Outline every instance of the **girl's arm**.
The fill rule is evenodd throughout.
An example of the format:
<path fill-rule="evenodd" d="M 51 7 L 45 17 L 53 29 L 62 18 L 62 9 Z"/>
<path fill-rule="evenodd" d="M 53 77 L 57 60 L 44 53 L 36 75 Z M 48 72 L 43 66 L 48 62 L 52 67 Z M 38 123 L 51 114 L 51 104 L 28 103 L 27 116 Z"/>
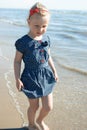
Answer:
<path fill-rule="evenodd" d="M 54 74 L 56 82 L 57 80 L 58 82 L 58 77 L 56 69 L 53 62 L 52 58 L 50 54 L 50 48 L 48 51 L 50 57 L 49 58 L 48 62 Z"/>
<path fill-rule="evenodd" d="M 16 51 L 16 54 L 14 60 L 14 71 L 16 83 L 16 87 L 18 88 L 19 92 L 23 86 L 23 84 L 20 79 L 21 65 L 22 58 L 23 54 L 18 51 Z"/>

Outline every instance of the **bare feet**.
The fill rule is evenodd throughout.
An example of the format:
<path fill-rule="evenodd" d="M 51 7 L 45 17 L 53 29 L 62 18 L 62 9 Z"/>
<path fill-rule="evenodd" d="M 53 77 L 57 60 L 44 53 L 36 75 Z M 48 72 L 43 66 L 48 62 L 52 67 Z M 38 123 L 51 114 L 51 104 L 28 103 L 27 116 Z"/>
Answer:
<path fill-rule="evenodd" d="M 31 130 L 40 130 L 38 126 L 36 124 L 33 126 L 29 125 L 28 129 Z"/>
<path fill-rule="evenodd" d="M 48 126 L 42 121 L 42 122 L 37 121 L 37 123 L 40 127 L 40 130 L 49 130 Z"/>

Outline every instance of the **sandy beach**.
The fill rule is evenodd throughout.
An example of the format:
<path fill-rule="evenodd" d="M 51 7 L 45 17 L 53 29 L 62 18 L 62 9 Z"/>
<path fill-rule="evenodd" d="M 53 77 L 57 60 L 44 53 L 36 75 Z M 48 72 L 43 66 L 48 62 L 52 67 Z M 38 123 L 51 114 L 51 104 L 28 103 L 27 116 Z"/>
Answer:
<path fill-rule="evenodd" d="M 55 56 L 53 56 L 54 61 L 56 66 L 59 77 L 60 82 L 56 84 L 53 95 L 54 99 L 54 108 L 52 111 L 45 120 L 50 127 L 50 130 L 87 130 L 87 75 L 81 74 L 77 72 L 71 70 L 67 70 L 67 69 L 60 66 Z M 17 38 L 22 35 L 21 28 L 14 25 L 0 23 L 1 32 L 0 33 L 0 48 L 1 52 L 0 59 L 0 129 L 3 128 L 17 128 L 22 127 L 23 124 L 27 124 L 27 119 L 26 112 L 28 105 L 27 99 L 24 94 L 19 92 L 16 90 L 14 77 L 13 70 L 13 60 L 15 52 L 14 43 Z"/>

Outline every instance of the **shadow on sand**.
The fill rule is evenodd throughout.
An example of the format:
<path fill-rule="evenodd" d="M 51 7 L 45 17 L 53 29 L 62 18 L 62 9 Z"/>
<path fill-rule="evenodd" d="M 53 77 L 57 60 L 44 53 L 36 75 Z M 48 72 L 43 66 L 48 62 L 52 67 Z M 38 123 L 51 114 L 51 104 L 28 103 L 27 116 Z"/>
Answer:
<path fill-rule="evenodd" d="M 24 127 L 20 128 L 5 128 L 1 129 L 0 127 L 0 130 L 30 130 L 28 128 Z"/>

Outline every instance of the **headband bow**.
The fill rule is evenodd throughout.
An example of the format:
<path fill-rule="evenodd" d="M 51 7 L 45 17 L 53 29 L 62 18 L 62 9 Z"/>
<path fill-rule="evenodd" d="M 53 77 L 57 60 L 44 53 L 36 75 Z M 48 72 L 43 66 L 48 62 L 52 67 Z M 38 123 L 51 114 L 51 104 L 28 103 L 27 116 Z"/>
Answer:
<path fill-rule="evenodd" d="M 40 10 L 39 8 L 34 8 L 36 9 L 31 9 L 30 12 L 30 16 L 34 15 L 36 13 L 40 13 L 40 11 L 43 12 L 49 12 L 45 9 Z"/>

